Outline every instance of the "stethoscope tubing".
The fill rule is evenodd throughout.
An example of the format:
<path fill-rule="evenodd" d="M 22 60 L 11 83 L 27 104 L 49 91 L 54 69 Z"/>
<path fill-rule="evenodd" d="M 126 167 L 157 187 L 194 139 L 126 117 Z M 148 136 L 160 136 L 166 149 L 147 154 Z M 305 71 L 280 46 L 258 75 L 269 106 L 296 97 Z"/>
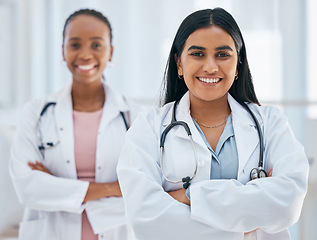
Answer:
<path fill-rule="evenodd" d="M 43 140 L 42 134 L 40 130 L 40 128 L 41 120 L 44 114 L 50 106 L 55 106 L 56 104 L 56 102 L 47 102 L 44 106 L 40 114 L 36 124 L 35 127 L 36 134 L 38 138 L 39 143 L 38 148 L 40 151 L 44 161 L 44 150 L 47 149 L 51 148 L 55 146 L 60 143 L 59 139 L 58 141 L 54 143 L 52 142 L 48 142 L 44 143 Z M 126 129 L 128 132 L 129 127 L 130 127 L 124 113 L 120 111 L 120 114 L 123 120 Z M 56 123 L 55 126 L 57 129 Z"/>
<path fill-rule="evenodd" d="M 182 180 L 175 180 L 169 179 L 166 175 L 164 171 L 163 162 L 163 157 L 164 145 L 164 141 L 163 144 L 160 148 L 160 167 L 163 177 L 169 182 L 174 183 L 178 183 L 185 182 Z M 196 176 L 197 170 L 198 168 L 197 153 L 196 149 L 195 144 L 192 138 L 192 135 L 188 135 L 189 138 L 191 142 L 194 152 L 195 165 L 195 169 L 193 174 L 191 178 L 190 177 L 189 182 Z"/>
<path fill-rule="evenodd" d="M 198 167 L 197 153 L 190 129 L 187 123 L 182 121 L 176 121 L 176 111 L 177 105 L 179 101 L 175 101 L 173 106 L 173 110 L 171 122 L 164 130 L 161 135 L 160 142 L 160 168 L 163 176 L 165 180 L 171 183 L 179 183 L 184 182 L 184 188 L 187 188 L 192 180 L 196 175 Z M 168 178 L 165 173 L 163 165 L 163 159 L 164 145 L 166 137 L 168 133 L 171 129 L 178 125 L 183 126 L 192 144 L 194 150 L 195 164 L 195 169 L 192 177 L 187 176 L 181 180 L 173 180 Z M 259 157 L 258 168 L 252 169 L 250 173 L 250 179 L 252 180 L 258 178 L 267 177 L 267 173 L 264 169 L 263 162 L 264 146 L 262 130 L 258 121 L 254 114 L 246 103 L 242 102 L 238 103 L 243 106 L 251 116 L 254 121 L 258 133 L 260 146 Z"/>
<path fill-rule="evenodd" d="M 264 149 L 263 134 L 259 123 L 257 119 L 254 114 L 246 103 L 240 103 L 241 105 L 245 107 L 245 108 L 251 116 L 253 119 L 256 126 L 259 138 L 260 149 L 259 156 L 259 161 L 258 166 L 259 170 L 263 169 L 263 159 Z"/>

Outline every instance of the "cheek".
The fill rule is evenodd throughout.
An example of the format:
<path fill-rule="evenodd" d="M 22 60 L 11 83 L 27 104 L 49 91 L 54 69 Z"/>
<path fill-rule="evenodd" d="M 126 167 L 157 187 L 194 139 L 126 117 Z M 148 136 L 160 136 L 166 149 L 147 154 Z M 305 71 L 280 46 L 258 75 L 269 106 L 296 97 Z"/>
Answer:
<path fill-rule="evenodd" d="M 231 76 L 235 76 L 237 71 L 237 65 L 235 61 L 231 62 L 233 63 L 226 63 L 222 65 L 223 72 L 224 71 L 225 71 L 227 75 Z"/>
<path fill-rule="evenodd" d="M 63 53 L 65 61 L 70 62 L 68 61 L 72 61 L 72 59 L 73 59 L 75 54 L 71 51 L 68 51 L 67 49 L 63 51 L 64 55 Z"/>
<path fill-rule="evenodd" d="M 185 60 L 182 65 L 183 74 L 186 75 L 192 75 L 194 74 L 200 69 L 201 65 L 199 62 L 195 61 Z"/>
<path fill-rule="evenodd" d="M 105 50 L 107 51 L 103 51 L 98 54 L 100 60 L 108 62 L 107 61 L 109 60 L 110 56 L 110 50 Z"/>

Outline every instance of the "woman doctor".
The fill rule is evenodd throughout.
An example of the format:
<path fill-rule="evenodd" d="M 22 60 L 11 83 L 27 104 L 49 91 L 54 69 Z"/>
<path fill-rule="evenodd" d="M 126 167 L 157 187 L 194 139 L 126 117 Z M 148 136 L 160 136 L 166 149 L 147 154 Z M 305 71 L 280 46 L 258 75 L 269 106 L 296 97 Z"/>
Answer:
<path fill-rule="evenodd" d="M 110 88 L 103 80 L 103 71 L 111 60 L 113 51 L 111 26 L 107 19 L 99 12 L 87 9 L 83 9 L 73 13 L 66 21 L 63 33 L 63 57 L 72 75 L 73 81 L 55 94 L 28 103 L 24 110 L 18 127 L 17 134 L 13 147 L 10 171 L 17 194 L 20 200 L 25 206 L 25 214 L 19 230 L 19 239 L 46 240 L 80 240 L 107 239 L 111 240 L 134 239 L 131 228 L 127 225 L 124 215 L 124 207 L 120 189 L 117 179 L 116 168 L 123 140 L 128 126 L 135 115 L 134 107 L 121 96 Z"/>
<path fill-rule="evenodd" d="M 298 221 L 307 187 L 308 164 L 303 148 L 295 138 L 284 115 L 277 108 L 260 106 L 255 94 L 246 56 L 246 51 L 243 39 L 237 24 L 230 14 L 221 8 L 198 11 L 188 16 L 179 27 L 171 49 L 165 76 L 164 106 L 139 115 L 126 137 L 117 170 L 120 184 L 126 206 L 127 217 L 139 240 L 171 240 L 178 239 L 187 240 L 198 239 L 203 240 L 218 239 L 225 240 L 256 239 L 266 240 L 270 239 L 283 240 L 289 239 L 288 227 Z M 244 106 L 239 103 L 246 103 L 257 119 L 263 133 L 264 149 L 264 170 L 273 169 L 272 177 L 260 178 L 250 181 L 250 171 L 258 166 L 260 146 L 258 132 L 254 120 Z M 182 124 L 169 128 L 175 110 L 175 120 L 187 123 L 192 135 L 193 145 Z M 169 130 L 165 137 L 164 147 L 160 161 L 160 149 L 165 129 Z M 183 182 L 177 183 L 169 182 L 183 178 Z M 195 159 L 197 159 L 197 172 L 195 176 Z"/>

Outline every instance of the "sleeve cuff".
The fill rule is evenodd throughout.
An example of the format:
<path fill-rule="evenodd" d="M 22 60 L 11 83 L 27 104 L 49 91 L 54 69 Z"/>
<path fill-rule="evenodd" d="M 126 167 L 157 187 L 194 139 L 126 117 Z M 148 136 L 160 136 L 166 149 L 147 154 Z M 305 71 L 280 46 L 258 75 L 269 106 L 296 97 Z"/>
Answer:
<path fill-rule="evenodd" d="M 189 186 L 186 190 L 186 195 L 189 200 L 190 200 L 190 188 Z"/>

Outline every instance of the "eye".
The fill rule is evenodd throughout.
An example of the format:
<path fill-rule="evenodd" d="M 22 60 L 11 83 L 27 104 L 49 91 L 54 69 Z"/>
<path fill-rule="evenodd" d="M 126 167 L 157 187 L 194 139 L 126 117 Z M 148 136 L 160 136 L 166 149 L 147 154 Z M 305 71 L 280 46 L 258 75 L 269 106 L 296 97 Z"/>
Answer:
<path fill-rule="evenodd" d="M 80 44 L 78 43 L 72 43 L 71 42 L 70 47 L 76 49 L 80 47 Z"/>
<path fill-rule="evenodd" d="M 197 57 L 203 57 L 204 55 L 204 53 L 202 52 L 192 52 L 190 55 Z"/>
<path fill-rule="evenodd" d="M 103 46 L 99 43 L 95 42 L 96 43 L 92 43 L 92 47 L 95 49 L 101 48 Z"/>
<path fill-rule="evenodd" d="M 221 58 L 225 58 L 230 57 L 230 54 L 226 52 L 219 52 L 219 54 L 218 52 L 216 56 Z"/>

